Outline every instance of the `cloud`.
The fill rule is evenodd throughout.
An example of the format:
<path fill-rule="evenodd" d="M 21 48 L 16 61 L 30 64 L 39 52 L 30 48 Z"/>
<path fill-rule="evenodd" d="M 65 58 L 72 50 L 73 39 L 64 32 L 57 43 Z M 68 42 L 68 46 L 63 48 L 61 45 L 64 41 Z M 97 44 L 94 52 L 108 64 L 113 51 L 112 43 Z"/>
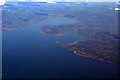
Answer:
<path fill-rule="evenodd" d="M 0 5 L 4 5 L 6 1 L 7 0 L 0 0 Z"/>

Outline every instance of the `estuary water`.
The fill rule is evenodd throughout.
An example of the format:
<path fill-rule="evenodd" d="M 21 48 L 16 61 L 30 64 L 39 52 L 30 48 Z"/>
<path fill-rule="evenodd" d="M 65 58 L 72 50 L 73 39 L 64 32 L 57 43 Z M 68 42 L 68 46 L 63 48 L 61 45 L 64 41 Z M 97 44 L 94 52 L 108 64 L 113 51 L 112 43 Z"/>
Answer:
<path fill-rule="evenodd" d="M 52 25 L 67 24 L 71 24 L 75 22 L 71 19 L 62 20 L 58 18 L 54 17 L 50 17 L 47 22 L 38 23 L 30 24 L 18 29 L 10 31 L 3 31 L 3 78 L 94 78 L 99 77 L 97 78 L 104 77 L 102 78 L 113 77 L 117 77 L 118 75 L 118 66 L 113 64 L 108 63 L 101 61 L 96 60 L 87 58 L 73 54 L 72 53 L 57 45 L 56 46 L 56 42 L 57 40 L 66 41 L 70 41 L 70 42 L 78 40 L 86 40 L 91 39 L 74 33 L 67 33 L 70 35 L 61 37 L 56 37 L 44 34 L 41 33 L 41 28 L 47 25 Z"/>

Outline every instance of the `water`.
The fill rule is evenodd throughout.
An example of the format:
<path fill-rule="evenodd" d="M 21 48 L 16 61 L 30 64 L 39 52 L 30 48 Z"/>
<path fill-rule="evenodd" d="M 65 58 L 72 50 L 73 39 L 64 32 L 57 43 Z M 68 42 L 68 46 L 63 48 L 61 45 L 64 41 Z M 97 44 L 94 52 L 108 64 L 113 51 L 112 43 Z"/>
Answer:
<path fill-rule="evenodd" d="M 101 77 L 105 78 L 110 77 L 117 77 L 118 75 L 118 69 L 117 65 L 112 64 L 100 61 L 87 58 L 75 55 L 68 51 L 64 49 L 57 45 L 55 44 L 56 40 L 67 41 L 71 41 L 80 40 L 91 39 L 89 38 L 72 33 L 68 33 L 69 35 L 65 37 L 57 37 L 51 36 L 44 34 L 41 33 L 41 28 L 45 26 L 46 25 L 52 25 L 67 24 L 71 24 L 75 22 L 69 19 L 67 20 L 62 20 L 58 18 L 53 17 L 49 17 L 51 18 L 48 18 L 48 22 L 36 23 L 25 26 L 22 28 L 16 30 L 10 31 L 4 31 L 3 34 L 3 78 L 90 78 Z"/>

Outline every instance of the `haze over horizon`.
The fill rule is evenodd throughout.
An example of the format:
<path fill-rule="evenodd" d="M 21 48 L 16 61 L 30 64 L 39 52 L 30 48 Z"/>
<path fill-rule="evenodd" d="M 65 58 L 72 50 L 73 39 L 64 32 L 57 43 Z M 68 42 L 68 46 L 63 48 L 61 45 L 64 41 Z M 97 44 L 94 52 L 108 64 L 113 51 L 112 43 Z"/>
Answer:
<path fill-rule="evenodd" d="M 47 3 L 52 2 L 116 2 L 120 1 L 120 0 L 1 0 L 0 3 L 0 5 L 4 5 L 7 1 L 11 1 L 15 2 L 20 1 L 27 1 L 40 2 L 49 2 Z"/>
<path fill-rule="evenodd" d="M 43 2 L 41 1 L 48 2 L 54 2 L 52 1 L 56 2 L 58 1 L 61 2 L 59 1 L 64 2 L 77 2 L 81 1 L 94 2 L 116 2 L 120 0 L 6 0 L 7 1 L 39 1 Z M 2 0 L 4 1 L 6 1 L 4 0 Z"/>

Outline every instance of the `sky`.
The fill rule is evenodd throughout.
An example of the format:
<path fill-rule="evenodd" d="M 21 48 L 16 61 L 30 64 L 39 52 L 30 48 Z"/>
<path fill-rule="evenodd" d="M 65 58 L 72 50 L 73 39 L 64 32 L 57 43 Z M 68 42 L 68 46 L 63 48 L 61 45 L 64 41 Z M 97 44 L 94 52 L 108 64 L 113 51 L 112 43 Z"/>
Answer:
<path fill-rule="evenodd" d="M 116 2 L 120 1 L 120 0 L 0 0 L 0 5 L 2 5 L 7 1 L 34 1 L 47 2 L 58 2 L 56 1 L 61 2 L 59 1 L 64 2 L 62 1 L 67 2 L 77 2 L 81 1 L 94 2 Z"/>
<path fill-rule="evenodd" d="M 111 2 L 120 1 L 120 0 L 6 0 L 9 1 L 46 1 L 44 2 L 51 1 L 65 1 L 68 2 L 66 1 L 72 2 L 83 1 L 96 2 Z M 3 0 L 3 1 L 4 1 L 5 0 Z"/>

